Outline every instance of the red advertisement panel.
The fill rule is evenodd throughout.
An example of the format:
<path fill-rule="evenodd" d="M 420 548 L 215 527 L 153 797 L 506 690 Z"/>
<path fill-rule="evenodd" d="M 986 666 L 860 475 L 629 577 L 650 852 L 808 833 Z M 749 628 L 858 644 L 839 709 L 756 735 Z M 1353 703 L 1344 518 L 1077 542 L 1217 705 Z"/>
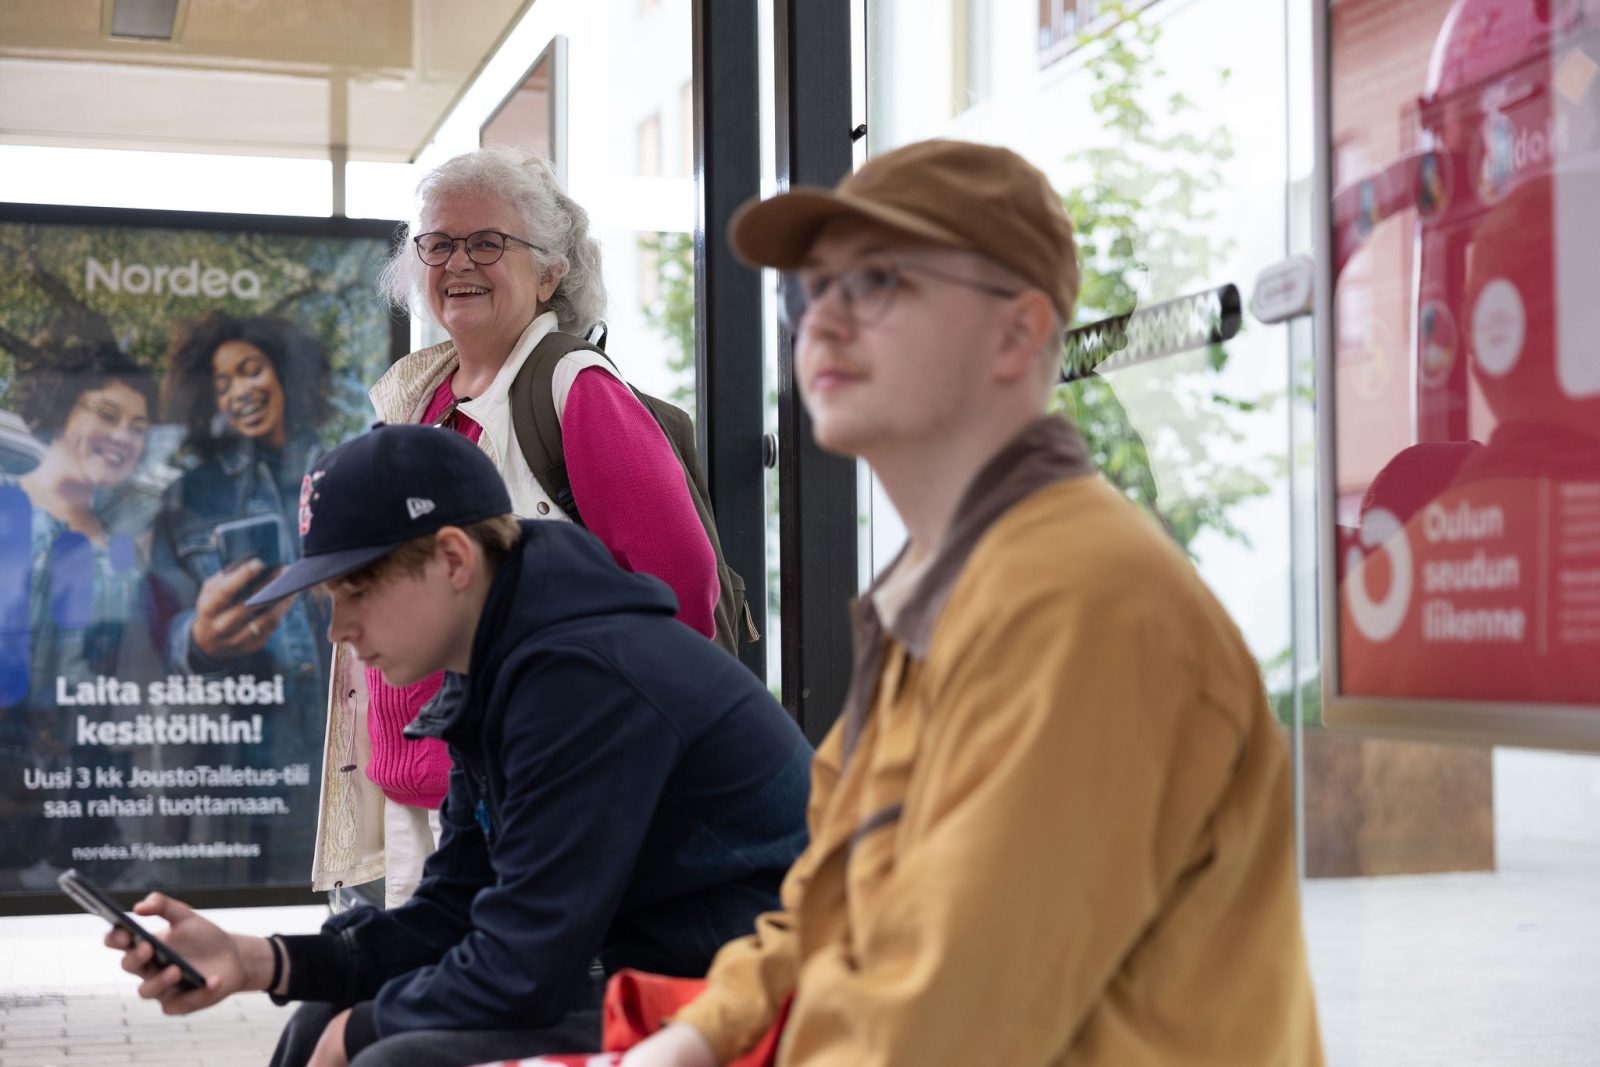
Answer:
<path fill-rule="evenodd" d="M 1384 700 L 1600 707 L 1600 0 L 1345 0 L 1331 5 L 1334 325 L 1333 504 L 1338 696 Z"/>

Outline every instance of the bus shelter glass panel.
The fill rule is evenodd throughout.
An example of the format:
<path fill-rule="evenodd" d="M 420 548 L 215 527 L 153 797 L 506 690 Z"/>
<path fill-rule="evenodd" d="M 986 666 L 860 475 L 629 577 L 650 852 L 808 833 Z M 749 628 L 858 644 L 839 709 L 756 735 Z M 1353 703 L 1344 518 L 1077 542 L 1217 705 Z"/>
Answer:
<path fill-rule="evenodd" d="M 1257 271 L 1285 256 L 1288 237 L 1282 5 L 1278 0 L 1246 0 L 1225 20 L 1209 4 L 1071 5 L 1073 21 L 1034 6 L 991 0 L 871 0 L 867 6 L 869 142 L 873 154 L 926 137 L 945 136 L 1001 144 L 1022 154 L 1051 177 L 1078 229 L 1084 281 L 1074 326 L 1161 307 L 1211 309 L 1214 295 L 1229 286 L 1245 296 Z M 1208 344 L 1205 310 L 1191 318 L 1159 316 L 1172 328 L 1150 360 L 1105 371 L 1060 389 L 1054 403 L 1083 429 L 1102 473 L 1167 529 L 1221 598 L 1288 708 L 1290 636 L 1287 435 L 1288 330 L 1249 325 L 1223 344 Z M 875 494 L 871 516 L 874 569 L 891 560 L 904 535 L 887 501 Z"/>

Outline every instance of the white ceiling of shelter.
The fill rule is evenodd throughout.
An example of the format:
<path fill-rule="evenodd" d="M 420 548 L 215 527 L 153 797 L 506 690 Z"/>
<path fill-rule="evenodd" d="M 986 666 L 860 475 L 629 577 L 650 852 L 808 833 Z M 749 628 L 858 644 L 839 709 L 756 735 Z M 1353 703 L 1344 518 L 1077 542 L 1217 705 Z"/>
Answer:
<path fill-rule="evenodd" d="M 125 3 L 160 8 L 163 0 L 0 0 L 0 143 L 327 158 L 344 148 L 349 160 L 401 162 L 411 161 L 532 0 L 176 0 L 173 41 L 112 38 L 113 5 Z"/>

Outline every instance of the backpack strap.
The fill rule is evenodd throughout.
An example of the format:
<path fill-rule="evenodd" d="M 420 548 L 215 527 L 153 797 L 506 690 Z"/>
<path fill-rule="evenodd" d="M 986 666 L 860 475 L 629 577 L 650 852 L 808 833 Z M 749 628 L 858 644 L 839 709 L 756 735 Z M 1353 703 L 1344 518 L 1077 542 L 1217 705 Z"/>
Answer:
<path fill-rule="evenodd" d="M 543 337 L 522 364 L 510 387 L 508 395 L 514 433 L 529 469 L 546 493 L 576 523 L 583 524 L 575 503 L 565 461 L 559 418 L 554 405 L 553 388 L 555 371 L 561 359 L 573 351 L 590 351 L 604 356 L 603 350 L 579 337 L 553 330 Z"/>
<path fill-rule="evenodd" d="M 577 350 L 598 353 L 614 371 L 616 366 L 600 347 L 573 335 L 551 331 L 536 345 L 516 374 L 509 391 L 513 429 L 525 461 L 543 489 L 575 523 L 583 524 L 573 496 L 553 393 L 555 371 L 562 357 Z M 694 424 L 686 412 L 669 402 L 646 394 L 626 382 L 618 371 L 617 378 L 624 382 L 659 426 L 683 471 L 686 487 L 716 559 L 720 597 L 715 612 L 715 643 L 736 655 L 741 640 L 760 640 L 747 603 L 744 580 L 726 565 L 710 504 L 710 495 L 698 459 Z"/>

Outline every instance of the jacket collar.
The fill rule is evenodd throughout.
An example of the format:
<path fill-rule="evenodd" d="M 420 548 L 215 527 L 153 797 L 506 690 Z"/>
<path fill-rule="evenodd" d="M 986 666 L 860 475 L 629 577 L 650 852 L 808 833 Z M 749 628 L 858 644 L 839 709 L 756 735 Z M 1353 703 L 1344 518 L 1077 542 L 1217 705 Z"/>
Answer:
<path fill-rule="evenodd" d="M 371 388 L 368 394 L 379 420 L 390 423 L 413 422 L 421 415 L 428 400 L 441 382 L 456 366 L 457 360 L 453 342 L 445 341 L 409 354 L 391 365 Z"/>
<path fill-rule="evenodd" d="M 216 461 L 228 478 L 238 479 L 261 454 L 249 441 L 234 438 L 216 454 Z M 282 470 L 295 472 L 296 478 L 305 471 L 316 448 L 315 440 L 289 438 L 279 452 L 281 459 L 280 466 Z"/>
<path fill-rule="evenodd" d="M 510 387 L 522 365 L 540 341 L 549 333 L 557 329 L 558 318 L 555 312 L 544 312 L 533 319 L 520 336 L 489 386 L 477 396 L 461 403 L 460 410 L 486 428 L 492 424 L 496 426 L 498 438 L 505 439 L 510 426 L 510 410 L 507 401 Z"/>
<path fill-rule="evenodd" d="M 1016 504 L 1041 489 L 1058 482 L 1091 474 L 1094 470 L 1085 441 L 1077 428 L 1060 416 L 1045 416 L 1030 424 L 989 460 L 973 479 L 961 498 L 943 542 L 924 570 L 894 620 L 884 621 L 877 610 L 874 594 L 905 559 L 904 549 L 852 607 L 855 627 L 854 667 L 844 709 L 844 760 L 848 762 L 864 728 L 882 666 L 884 637 L 887 632 L 917 660 L 925 660 L 941 612 L 975 547 L 989 528 Z"/>
<path fill-rule="evenodd" d="M 418 740 L 426 738 L 442 738 L 447 729 L 464 716 L 468 686 L 467 678 L 457 673 L 445 671 L 441 686 L 402 730 L 402 736 L 408 740 Z"/>
<path fill-rule="evenodd" d="M 368 392 L 379 419 L 393 423 L 418 421 L 439 385 L 457 366 L 459 362 L 453 342 L 446 341 L 407 355 L 388 369 Z M 544 312 L 533 319 L 521 335 L 488 388 L 480 395 L 460 404 L 460 410 L 480 425 L 497 440 L 504 440 L 510 423 L 509 408 L 504 402 L 511 384 L 524 361 L 544 336 L 557 328 L 558 320 L 555 312 Z"/>
<path fill-rule="evenodd" d="M 497 568 L 475 631 L 470 658 L 470 676 L 446 671 L 440 688 L 402 730 L 402 735 L 409 740 L 431 737 L 452 741 L 459 738 L 464 725 L 473 719 L 473 708 L 481 708 L 497 667 L 495 647 L 500 638 L 507 636 L 506 622 L 514 605 L 523 570 L 523 548 L 511 551 Z M 474 695 L 474 679 L 479 683 Z"/>

